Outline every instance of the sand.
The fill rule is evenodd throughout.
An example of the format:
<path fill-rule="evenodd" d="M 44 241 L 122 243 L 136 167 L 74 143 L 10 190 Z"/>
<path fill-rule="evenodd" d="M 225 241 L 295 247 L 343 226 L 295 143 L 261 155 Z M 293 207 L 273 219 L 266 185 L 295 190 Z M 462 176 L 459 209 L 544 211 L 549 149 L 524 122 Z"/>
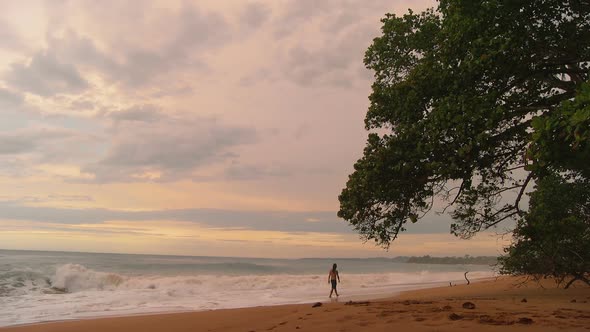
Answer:
<path fill-rule="evenodd" d="M 275 306 L 182 313 L 103 318 L 37 324 L 13 327 L 0 328 L 0 332 L 31 332 L 46 331 L 67 332 L 76 331 L 99 332 L 140 331 L 153 332 L 208 331 L 242 331 L 329 331 L 333 332 L 356 331 L 515 331 L 590 331 L 590 287 L 578 283 L 567 290 L 556 288 L 552 281 L 544 281 L 541 288 L 537 283 L 521 284 L 523 278 L 503 277 L 464 285 L 426 289 L 406 292 L 391 298 L 367 301 L 352 301 L 343 296 L 337 301 L 326 300 L 321 306 L 313 308 L 311 304 Z"/>

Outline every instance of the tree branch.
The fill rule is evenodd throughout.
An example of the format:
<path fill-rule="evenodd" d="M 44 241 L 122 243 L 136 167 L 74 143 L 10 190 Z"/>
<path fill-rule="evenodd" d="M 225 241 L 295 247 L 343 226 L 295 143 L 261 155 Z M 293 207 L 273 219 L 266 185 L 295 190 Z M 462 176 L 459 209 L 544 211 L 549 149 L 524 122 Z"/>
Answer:
<path fill-rule="evenodd" d="M 448 208 L 454 204 L 462 192 L 464 188 L 465 182 L 466 181 L 462 180 L 461 184 L 457 193 L 455 197 L 452 201 L 452 202 L 447 205 L 443 210 L 442 213 L 445 213 Z"/>
<path fill-rule="evenodd" d="M 522 215 L 522 213 L 519 207 L 519 203 L 526 188 L 527 188 L 528 184 L 532 178 L 533 174 L 534 173 L 530 172 L 527 177 L 516 199 L 514 206 L 519 215 Z"/>

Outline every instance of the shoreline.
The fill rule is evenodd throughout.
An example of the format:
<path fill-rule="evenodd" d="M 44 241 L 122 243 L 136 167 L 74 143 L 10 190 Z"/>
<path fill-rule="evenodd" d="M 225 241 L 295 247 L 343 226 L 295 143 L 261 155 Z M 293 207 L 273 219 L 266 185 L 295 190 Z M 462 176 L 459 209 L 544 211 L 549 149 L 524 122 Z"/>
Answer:
<path fill-rule="evenodd" d="M 38 320 L 34 321 L 30 320 L 26 320 L 6 325 L 0 325 L 0 330 L 4 328 L 26 326 L 40 324 L 47 324 L 57 322 L 65 322 L 111 318 L 129 317 L 159 315 L 185 313 L 192 313 L 205 312 L 215 310 L 240 309 L 262 307 L 269 307 L 285 305 L 299 305 L 317 302 L 330 302 L 327 296 L 328 292 L 326 288 L 325 296 L 309 297 L 306 299 L 291 301 L 277 301 L 273 303 L 245 304 L 237 304 L 234 306 L 227 306 L 195 309 L 183 307 L 180 305 L 176 308 L 158 308 L 156 307 L 151 310 L 143 311 L 131 309 L 96 312 L 90 312 L 86 313 L 82 312 L 75 316 L 54 319 Z M 406 282 L 398 284 L 384 284 L 379 287 L 371 287 L 366 289 L 367 293 L 358 294 L 358 289 L 353 289 L 352 293 L 348 293 L 345 289 L 345 294 L 340 296 L 341 301 L 372 301 L 394 297 L 405 291 L 442 287 L 446 286 L 448 282 L 463 282 L 463 280 L 455 279 L 442 281 L 412 282 Z M 495 278 L 490 276 L 480 276 L 470 279 L 474 282 L 480 280 Z M 343 291 L 339 286 L 340 292 Z"/>
<path fill-rule="evenodd" d="M 377 298 L 343 297 L 337 300 L 325 300 L 320 307 L 313 308 L 310 303 L 180 312 L 149 313 L 31 323 L 1 327 L 0 332 L 75 331 L 101 332 L 106 330 L 110 332 L 136 330 L 152 332 L 167 331 L 212 330 L 221 331 L 284 331 L 296 329 L 311 331 L 334 329 L 341 331 L 370 330 L 390 330 L 394 323 L 398 330 L 426 330 L 450 331 L 460 328 L 477 328 L 483 331 L 496 331 L 507 329 L 538 331 L 569 330 L 590 331 L 590 287 L 577 284 L 568 290 L 558 289 L 547 279 L 539 285 L 534 283 L 520 284 L 523 278 L 509 277 L 497 277 L 474 281 L 469 285 L 445 286 L 410 290 Z M 473 302 L 476 309 L 466 309 L 461 306 L 465 302 Z"/>
<path fill-rule="evenodd" d="M 131 312 L 109 313 L 68 318 L 47 320 L 32 322 L 19 323 L 10 325 L 0 326 L 0 332 L 5 331 L 2 329 L 13 328 L 18 328 L 28 326 L 81 321 L 117 318 L 177 314 L 197 313 L 224 310 L 238 310 L 252 308 L 260 308 L 296 305 L 310 305 L 315 302 L 305 301 L 274 304 L 265 304 L 250 306 L 243 306 L 193 310 L 189 309 L 185 310 L 170 310 L 139 312 Z M 362 294 L 344 295 L 337 298 L 318 300 L 323 303 L 354 301 L 376 301 L 394 298 L 404 293 L 422 290 L 447 287 L 447 281 L 431 281 L 422 283 L 419 282 L 394 285 L 389 285 L 389 287 L 394 286 L 401 288 L 397 291 L 393 291 L 389 290 L 383 294 L 376 293 Z M 497 277 L 480 277 L 470 279 L 472 284 L 482 281 L 495 279 Z M 448 282 L 451 283 L 458 280 Z"/>

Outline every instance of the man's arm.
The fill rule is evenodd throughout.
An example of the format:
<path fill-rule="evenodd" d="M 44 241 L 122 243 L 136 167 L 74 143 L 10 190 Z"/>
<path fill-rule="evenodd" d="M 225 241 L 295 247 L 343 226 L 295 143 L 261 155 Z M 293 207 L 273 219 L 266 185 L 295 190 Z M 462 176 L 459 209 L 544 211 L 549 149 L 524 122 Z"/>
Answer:
<path fill-rule="evenodd" d="M 340 282 L 339 274 L 340 273 L 336 272 L 336 277 L 337 275 L 338 282 Z"/>

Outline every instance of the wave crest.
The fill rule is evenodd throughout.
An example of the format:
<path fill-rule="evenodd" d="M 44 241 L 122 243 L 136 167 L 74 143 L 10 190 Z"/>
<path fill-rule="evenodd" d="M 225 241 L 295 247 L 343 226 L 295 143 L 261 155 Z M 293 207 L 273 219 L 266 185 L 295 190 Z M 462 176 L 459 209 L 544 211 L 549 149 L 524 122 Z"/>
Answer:
<path fill-rule="evenodd" d="M 51 283 L 54 288 L 66 290 L 68 292 L 76 292 L 86 290 L 113 290 L 126 281 L 127 277 L 122 276 L 114 273 L 110 273 L 95 271 L 78 264 L 66 264 L 57 268 L 57 269 Z"/>

